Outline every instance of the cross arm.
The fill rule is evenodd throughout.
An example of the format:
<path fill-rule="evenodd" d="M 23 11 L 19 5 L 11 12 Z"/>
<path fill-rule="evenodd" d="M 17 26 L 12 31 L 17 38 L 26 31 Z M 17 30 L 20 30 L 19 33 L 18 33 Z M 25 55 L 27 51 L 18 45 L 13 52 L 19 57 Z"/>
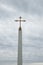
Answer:
<path fill-rule="evenodd" d="M 25 22 L 27 20 L 22 20 L 20 21 Z"/>
<path fill-rule="evenodd" d="M 17 22 L 20 20 L 15 20 Z"/>
<path fill-rule="evenodd" d="M 16 22 L 20 21 L 21 23 L 21 21 L 24 22 L 27 20 L 15 20 Z"/>

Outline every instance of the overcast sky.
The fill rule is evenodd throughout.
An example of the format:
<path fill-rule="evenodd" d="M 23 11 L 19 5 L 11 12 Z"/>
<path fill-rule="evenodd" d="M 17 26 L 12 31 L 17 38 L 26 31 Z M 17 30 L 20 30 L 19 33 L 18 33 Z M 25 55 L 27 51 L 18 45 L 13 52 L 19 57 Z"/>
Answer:
<path fill-rule="evenodd" d="M 22 35 L 23 39 L 23 58 L 24 62 L 43 62 L 43 0 L 0 0 L 0 60 L 17 60 L 17 56 L 18 44 L 18 31 L 19 23 L 15 22 L 14 20 L 19 18 L 19 16 L 20 16 L 24 17 L 22 18 L 26 20 L 26 22 L 24 23 L 22 23 L 22 30 L 23 34 L 22 32 L 23 36 Z"/>

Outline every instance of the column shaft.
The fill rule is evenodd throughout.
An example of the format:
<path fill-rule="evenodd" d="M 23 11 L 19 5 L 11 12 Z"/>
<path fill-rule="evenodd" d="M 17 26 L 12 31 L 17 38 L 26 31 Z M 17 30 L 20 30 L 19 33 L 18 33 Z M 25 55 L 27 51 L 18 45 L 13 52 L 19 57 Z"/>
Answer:
<path fill-rule="evenodd" d="M 22 31 L 19 27 L 18 38 L 18 65 L 22 65 Z"/>

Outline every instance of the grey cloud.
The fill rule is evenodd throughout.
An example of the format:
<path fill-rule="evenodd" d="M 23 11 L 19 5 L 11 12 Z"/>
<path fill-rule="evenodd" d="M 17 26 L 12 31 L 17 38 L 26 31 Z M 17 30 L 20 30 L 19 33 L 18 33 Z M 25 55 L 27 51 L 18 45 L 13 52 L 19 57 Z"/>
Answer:
<path fill-rule="evenodd" d="M 24 51 L 23 58 L 24 58 L 24 62 L 29 63 L 30 62 L 31 63 L 31 62 L 43 62 L 43 38 L 42 38 L 43 37 L 43 34 L 40 34 L 41 35 L 40 37 L 34 36 L 34 35 L 33 36 L 30 34 L 30 35 L 26 36 L 26 39 L 24 39 L 24 43 L 23 43 L 23 51 Z M 27 39 L 27 40 L 26 40 Z"/>
<path fill-rule="evenodd" d="M 3 9 L 0 9 L 0 20 L 4 20 L 3 21 L 7 19 L 12 17 L 12 15 L 11 17 L 12 13 Z"/>
<path fill-rule="evenodd" d="M 3 20 L 7 19 L 8 18 L 15 17 L 13 16 L 18 14 L 16 13 L 19 12 L 20 14 L 20 12 L 24 13 L 28 15 L 31 14 L 32 15 L 36 15 L 43 16 L 43 0 L 0 0 L 0 8 L 1 6 L 0 11 L 0 19 Z M 17 11 L 15 14 L 15 12 L 7 11 L 7 10 L 2 8 L 1 5 L 2 4 L 4 4 L 6 7 L 6 5 L 11 8 L 12 8 Z"/>
<path fill-rule="evenodd" d="M 16 50 L 17 48 L 17 41 L 16 43 L 17 40 L 16 35 L 12 35 L 14 34 L 10 35 L 6 34 L 7 35 L 3 34 L 3 36 L 1 33 L 0 38 L 0 49 L 5 49 Z"/>
<path fill-rule="evenodd" d="M 43 15 L 43 0 L 17 0 L 19 1 L 15 0 L 6 0 L 4 1 L 2 0 L 3 3 L 13 7 L 13 8 L 16 7 L 19 11 L 27 13 L 28 11 L 28 13 L 33 15 L 34 14 Z"/>
<path fill-rule="evenodd" d="M 1 10 L 0 11 L 0 19 L 5 19 L 9 17 L 8 12 Z"/>

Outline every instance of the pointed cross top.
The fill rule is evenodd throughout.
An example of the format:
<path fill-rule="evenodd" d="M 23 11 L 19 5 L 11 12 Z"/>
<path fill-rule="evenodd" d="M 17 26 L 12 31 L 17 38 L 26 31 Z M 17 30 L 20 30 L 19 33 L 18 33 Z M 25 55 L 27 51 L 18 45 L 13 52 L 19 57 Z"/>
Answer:
<path fill-rule="evenodd" d="M 23 20 L 21 16 L 20 15 L 19 20 L 15 20 L 16 22 L 20 22 L 20 29 L 21 27 L 21 22 L 25 22 L 27 20 Z"/>

